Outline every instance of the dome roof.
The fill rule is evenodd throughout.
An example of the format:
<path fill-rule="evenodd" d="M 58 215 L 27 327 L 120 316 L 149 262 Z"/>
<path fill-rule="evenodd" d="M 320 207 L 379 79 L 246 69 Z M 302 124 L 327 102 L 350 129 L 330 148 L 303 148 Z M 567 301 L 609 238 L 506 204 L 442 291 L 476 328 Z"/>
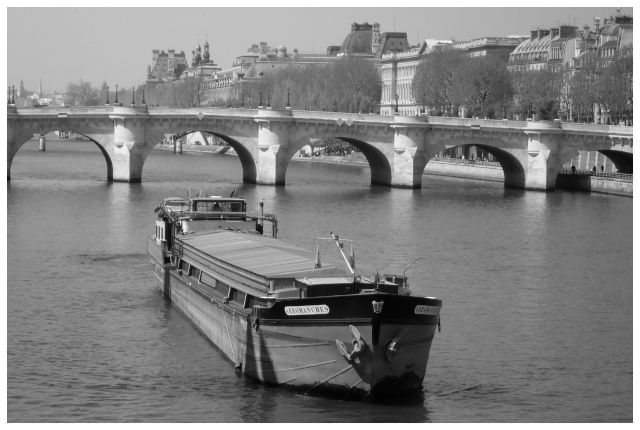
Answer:
<path fill-rule="evenodd" d="M 279 51 L 286 51 L 286 47 L 282 44 L 276 49 Z"/>
<path fill-rule="evenodd" d="M 372 53 L 372 39 L 373 31 L 370 29 L 364 29 L 362 30 L 356 30 L 349 33 L 344 40 L 341 46 L 341 51 L 344 52 L 349 51 L 353 53 Z"/>

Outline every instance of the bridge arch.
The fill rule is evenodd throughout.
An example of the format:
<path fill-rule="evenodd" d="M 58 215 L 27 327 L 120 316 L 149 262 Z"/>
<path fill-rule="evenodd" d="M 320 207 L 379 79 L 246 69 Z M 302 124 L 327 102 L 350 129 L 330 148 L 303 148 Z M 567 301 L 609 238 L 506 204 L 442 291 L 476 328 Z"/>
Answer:
<path fill-rule="evenodd" d="M 213 135 L 227 142 L 235 151 L 241 163 L 243 174 L 243 182 L 255 184 L 257 175 L 256 167 L 256 163 L 253 156 L 247 147 L 238 141 L 227 135 L 222 133 L 205 129 L 201 130 L 195 130 L 182 134 L 181 136 L 197 131 Z"/>
<path fill-rule="evenodd" d="M 597 150 L 612 161 L 619 173 L 633 174 L 633 154 L 628 152 L 613 150 Z"/>
<path fill-rule="evenodd" d="M 370 168 L 371 174 L 371 184 L 376 185 L 383 185 L 387 186 L 391 185 L 392 179 L 392 166 L 389 160 L 389 154 L 385 154 L 380 148 L 359 138 L 346 136 L 339 134 L 335 134 L 325 135 L 324 133 L 322 137 L 315 141 L 313 136 L 306 136 L 289 143 L 288 159 L 287 164 L 297 152 L 305 146 L 317 144 L 317 142 L 327 138 L 332 138 L 339 139 L 352 145 L 362 152 L 366 159 Z"/>
<path fill-rule="evenodd" d="M 223 140 L 231 146 L 235 151 L 241 163 L 242 168 L 243 182 L 255 184 L 257 176 L 256 162 L 252 153 L 244 144 L 226 134 L 205 127 L 203 128 L 190 129 L 176 132 L 175 128 L 162 130 L 156 129 L 148 134 L 147 140 L 151 142 L 151 148 L 158 143 L 168 134 L 171 134 L 180 137 L 196 132 L 210 134 Z"/>
<path fill-rule="evenodd" d="M 7 162 L 7 179 L 10 180 L 10 175 L 12 162 L 21 147 L 37 135 L 45 135 L 52 132 L 59 131 L 56 127 L 50 127 L 45 128 L 33 129 L 24 129 L 14 135 L 12 142 L 9 142 L 9 148 Z M 106 148 L 96 139 L 102 139 L 103 135 L 94 136 L 94 135 L 75 131 L 72 129 L 66 129 L 63 131 L 70 131 L 76 134 L 84 137 L 97 146 L 104 157 L 107 169 L 107 181 L 113 181 L 113 162 L 111 157 Z"/>
<path fill-rule="evenodd" d="M 526 184 L 526 167 L 527 159 L 522 159 L 522 157 L 531 157 L 539 156 L 539 154 L 528 155 L 513 142 L 497 139 L 478 137 L 477 138 L 462 136 L 439 139 L 432 141 L 422 170 L 426 165 L 436 154 L 448 149 L 456 147 L 474 146 L 487 152 L 493 156 L 503 169 L 504 177 L 504 186 L 508 188 L 515 188 L 524 189 Z"/>

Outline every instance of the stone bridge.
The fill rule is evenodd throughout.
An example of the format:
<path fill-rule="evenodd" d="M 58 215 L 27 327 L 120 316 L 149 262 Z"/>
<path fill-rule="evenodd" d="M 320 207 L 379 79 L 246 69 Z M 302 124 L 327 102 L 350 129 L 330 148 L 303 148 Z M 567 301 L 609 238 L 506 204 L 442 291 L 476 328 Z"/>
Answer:
<path fill-rule="evenodd" d="M 294 154 L 303 147 L 329 137 L 339 138 L 358 148 L 367 159 L 371 170 L 371 183 L 394 187 L 421 188 L 423 170 L 430 159 L 443 150 L 460 145 L 474 145 L 494 155 L 504 169 L 505 186 L 531 190 L 553 190 L 558 169 L 581 151 L 598 151 L 609 157 L 621 173 L 633 173 L 633 127 L 577 124 L 543 121 L 515 121 L 416 116 L 391 116 L 291 110 L 254 109 L 194 108 L 150 108 L 146 106 L 115 106 L 19 109 L 9 105 L 7 117 L 7 173 L 9 179 L 12 160 L 21 146 L 35 135 L 58 130 L 72 131 L 87 137 L 99 147 L 107 161 L 107 180 L 140 183 L 145 159 L 153 148 L 168 135 L 181 135 L 195 131 L 207 132 L 223 139 L 237 152 L 242 165 L 244 182 L 284 186 L 287 167 Z"/>

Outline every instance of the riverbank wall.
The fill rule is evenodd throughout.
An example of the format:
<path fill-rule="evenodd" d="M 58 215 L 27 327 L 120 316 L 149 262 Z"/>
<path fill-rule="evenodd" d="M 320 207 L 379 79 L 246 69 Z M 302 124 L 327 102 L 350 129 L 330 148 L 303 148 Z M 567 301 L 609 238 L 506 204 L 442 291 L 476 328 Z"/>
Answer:
<path fill-rule="evenodd" d="M 504 182 L 504 174 L 501 166 L 497 163 L 479 161 L 452 159 L 436 159 L 429 161 L 423 173 L 425 175 L 431 175 L 500 182 Z M 633 197 L 633 181 L 620 181 L 583 175 L 560 174 L 556 180 L 556 189 L 575 191 L 587 191 Z M 299 157 L 292 157 L 292 161 L 301 162 L 350 165 L 369 167 L 368 162 L 364 156 L 333 156 Z M 201 146 L 183 145 L 183 152 L 197 152 L 220 153 L 228 155 L 237 155 L 232 148 L 220 146 Z M 173 146 L 159 145 L 155 147 L 164 150 L 173 150 Z"/>
<path fill-rule="evenodd" d="M 190 145 L 182 144 L 182 152 L 206 153 L 217 154 L 224 154 L 230 151 L 233 152 L 229 155 L 236 155 L 232 148 L 230 146 L 210 145 Z M 164 150 L 171 151 L 175 150 L 173 144 L 164 145 L 159 144 L 154 148 Z"/>
<path fill-rule="evenodd" d="M 574 191 L 585 191 L 602 193 L 633 197 L 633 182 L 613 179 L 607 179 L 593 176 L 586 174 L 565 174 L 559 173 L 556 179 L 556 188 L 559 189 Z"/>

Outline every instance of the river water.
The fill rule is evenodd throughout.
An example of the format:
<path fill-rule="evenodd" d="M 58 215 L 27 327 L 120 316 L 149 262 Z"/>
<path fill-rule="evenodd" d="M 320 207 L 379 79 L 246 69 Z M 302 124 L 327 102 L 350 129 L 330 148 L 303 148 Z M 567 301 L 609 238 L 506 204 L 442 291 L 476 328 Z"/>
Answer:
<path fill-rule="evenodd" d="M 242 184 L 241 164 L 235 156 L 182 154 L 154 150 L 145 161 L 142 184 L 107 183 L 106 162 L 95 145 L 85 142 L 48 142 L 46 152 L 39 152 L 37 141 L 30 141 L 15 156 L 7 189 L 7 417 L 9 422 L 609 422 L 633 421 L 632 298 L 632 198 L 598 194 L 507 190 L 500 183 L 425 176 L 420 190 L 371 187 L 368 168 L 292 161 L 287 172 L 285 188 Z M 234 372 L 233 365 L 159 294 L 145 249 L 147 236 L 154 231 L 154 209 L 165 196 L 185 196 L 188 189 L 227 196 L 235 187 L 253 209 L 263 197 L 267 207 L 276 209 L 280 223 L 280 238 L 308 249 L 315 249 L 317 237 L 332 232 L 354 240 L 356 263 L 378 268 L 382 272 L 402 272 L 415 257 L 423 257 L 407 271 L 414 294 L 442 298 L 442 330 L 434 339 L 422 395 L 407 403 L 372 405 L 302 395 L 260 385 Z"/>

